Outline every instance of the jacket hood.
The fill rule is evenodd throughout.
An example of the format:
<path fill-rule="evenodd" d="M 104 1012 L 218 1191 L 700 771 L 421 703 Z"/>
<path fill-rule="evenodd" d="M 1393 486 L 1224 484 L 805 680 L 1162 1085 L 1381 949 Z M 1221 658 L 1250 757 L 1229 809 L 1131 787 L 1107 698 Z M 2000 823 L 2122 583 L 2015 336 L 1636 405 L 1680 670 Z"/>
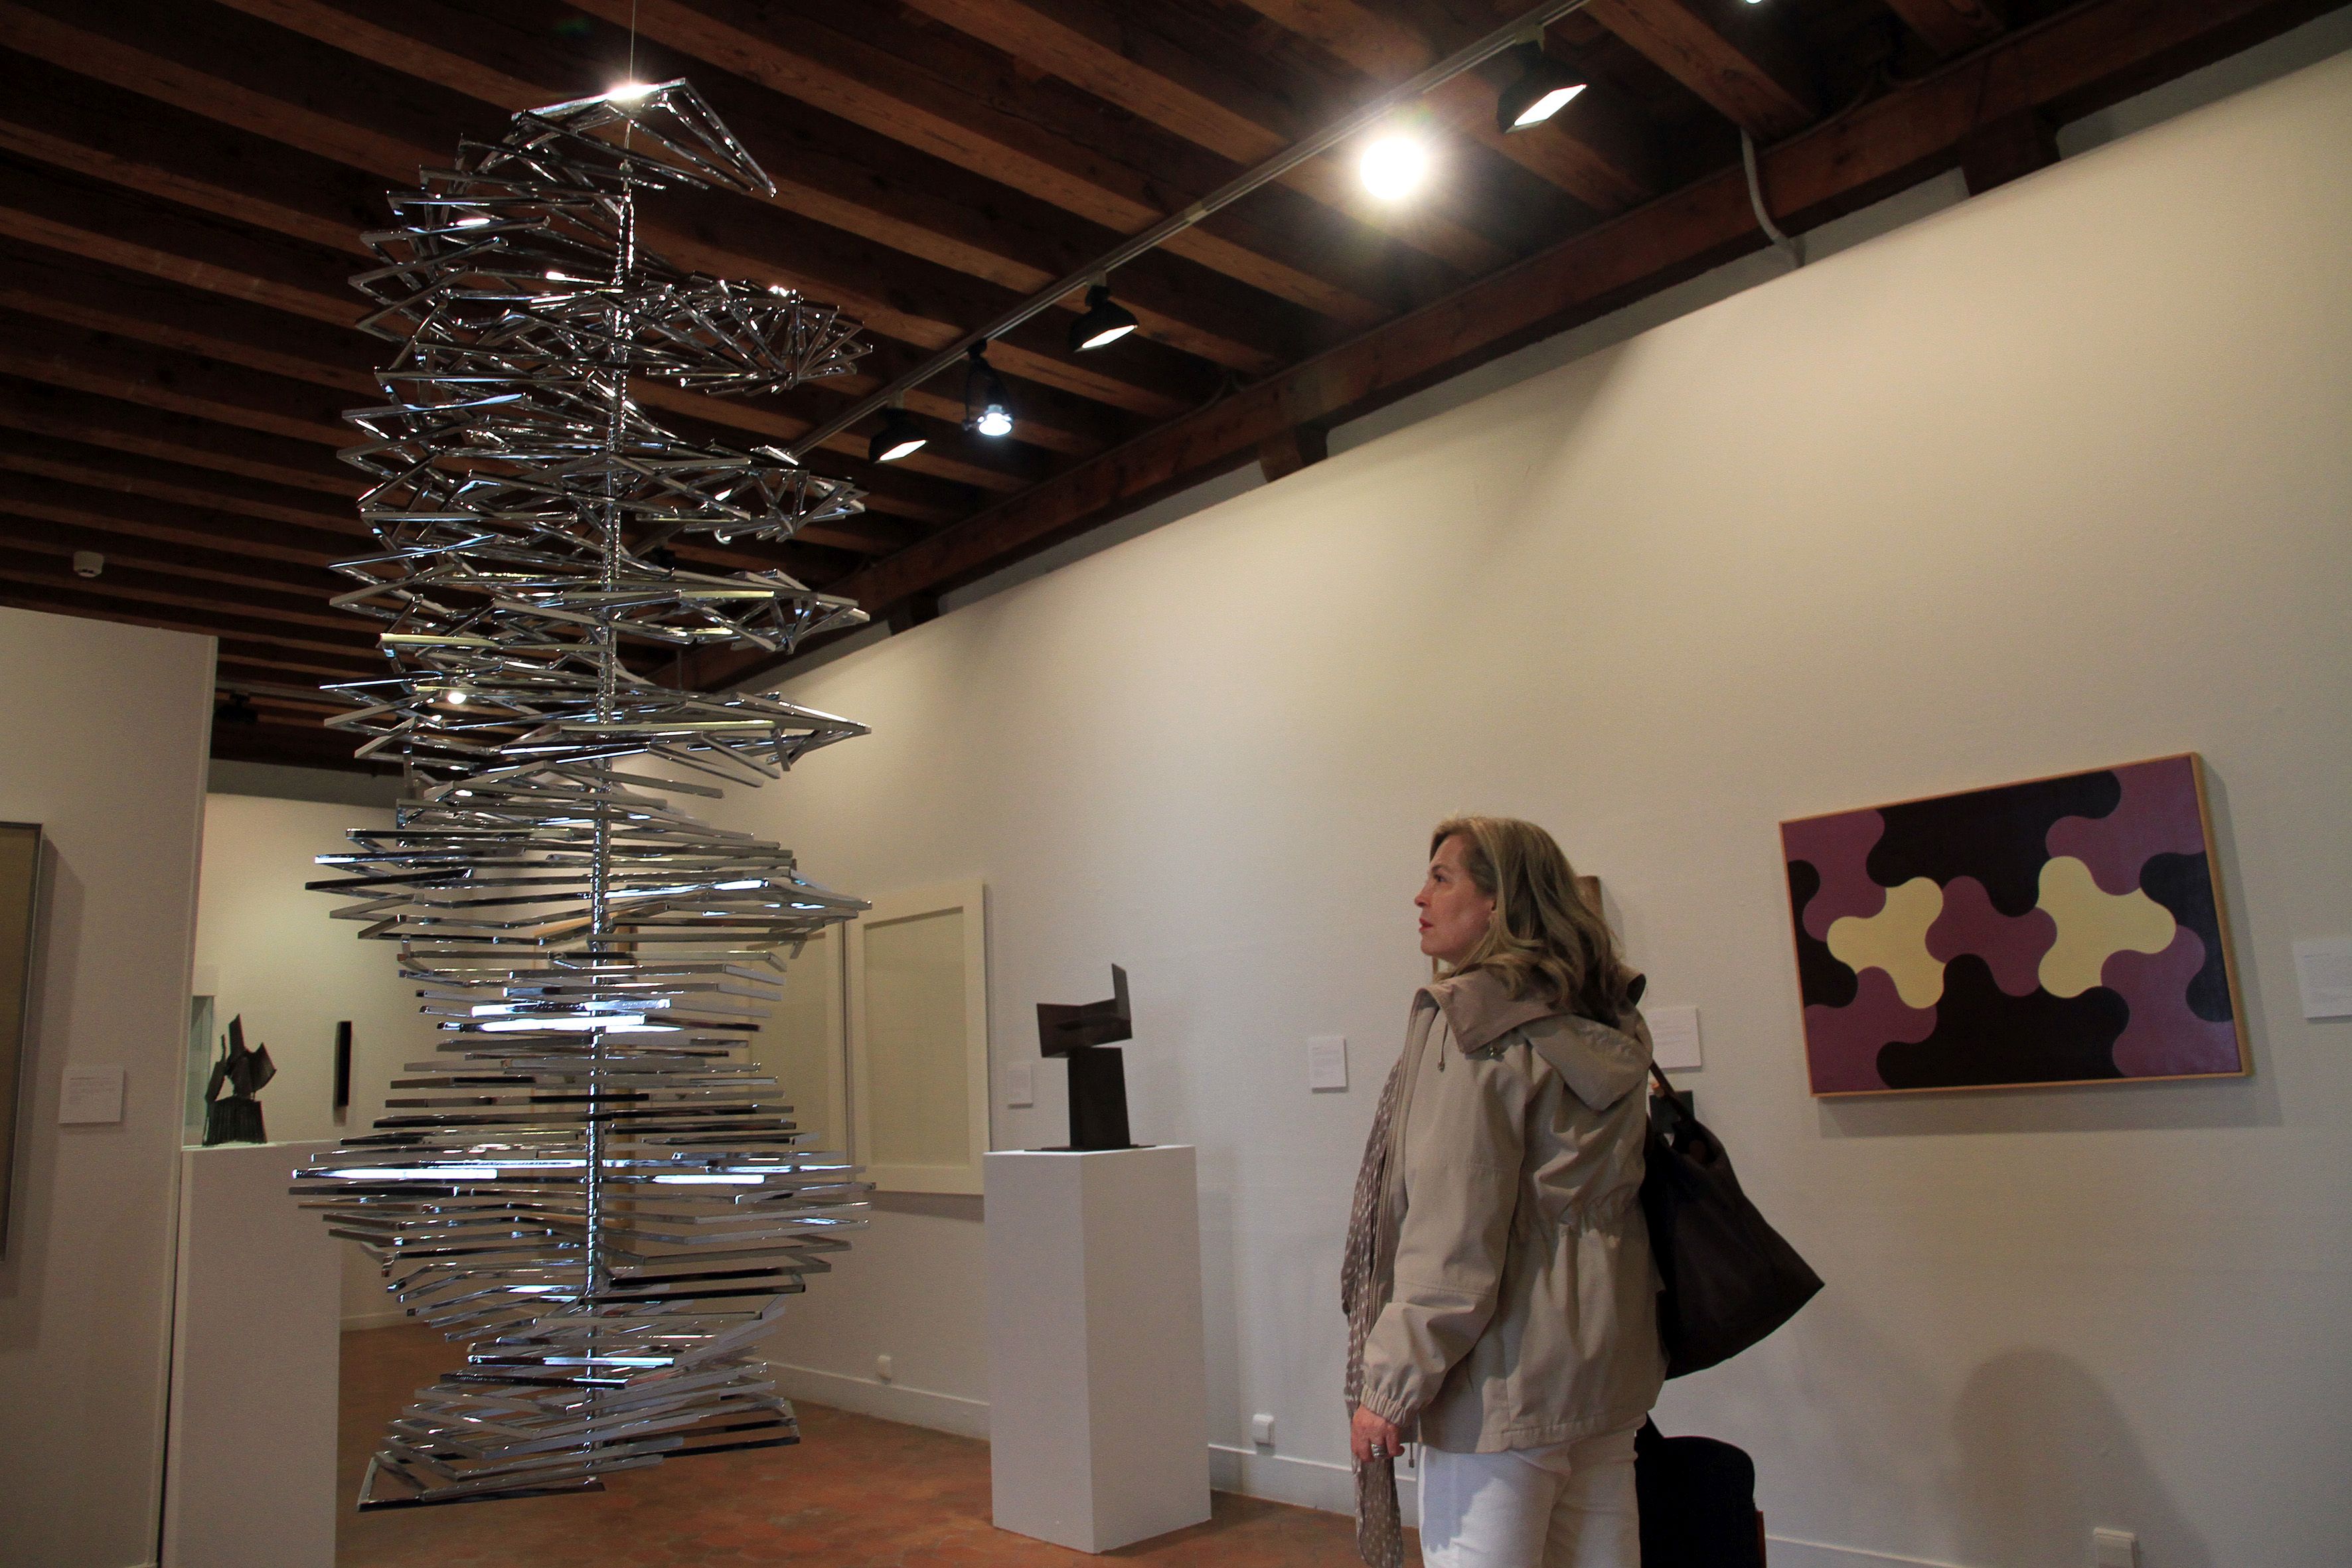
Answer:
<path fill-rule="evenodd" d="M 1459 1048 L 1466 1053 L 1481 1049 L 1516 1029 L 1524 1029 L 1531 1045 L 1560 1075 L 1579 1099 L 1596 1110 L 1605 1110 L 1646 1080 L 1652 1053 L 1646 1025 L 1636 1007 L 1629 1005 L 1621 1028 L 1578 1016 L 1540 996 L 1513 997 L 1499 978 L 1486 970 L 1475 970 L 1430 984 L 1422 990 L 1441 1010 Z"/>
<path fill-rule="evenodd" d="M 1459 1047 L 1465 1053 L 1479 1050 L 1513 1030 L 1538 1019 L 1564 1013 L 1557 1004 L 1539 996 L 1513 997 L 1497 975 L 1486 970 L 1474 970 L 1431 983 L 1422 990 L 1442 1011 Z"/>

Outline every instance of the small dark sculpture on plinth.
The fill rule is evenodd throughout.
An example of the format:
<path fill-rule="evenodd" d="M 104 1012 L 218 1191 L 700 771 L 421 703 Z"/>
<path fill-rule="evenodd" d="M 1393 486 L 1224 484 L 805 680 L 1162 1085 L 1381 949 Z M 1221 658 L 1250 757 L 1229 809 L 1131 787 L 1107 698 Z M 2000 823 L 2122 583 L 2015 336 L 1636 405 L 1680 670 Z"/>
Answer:
<path fill-rule="evenodd" d="M 264 1045 L 249 1051 L 246 1047 L 240 1016 L 232 1019 L 205 1089 L 206 1119 L 204 1144 L 208 1147 L 229 1142 L 268 1142 L 262 1107 L 256 1096 L 277 1072 Z M 230 1090 L 226 1098 L 221 1098 L 224 1087 Z"/>
<path fill-rule="evenodd" d="M 1113 965 L 1114 995 L 1108 1000 L 1082 1005 L 1037 1004 L 1042 1055 L 1067 1058 L 1071 1151 L 1091 1151 L 1131 1148 L 1124 1081 L 1122 1053 L 1109 1043 L 1132 1039 L 1132 1020 L 1127 975 L 1122 967 Z"/>

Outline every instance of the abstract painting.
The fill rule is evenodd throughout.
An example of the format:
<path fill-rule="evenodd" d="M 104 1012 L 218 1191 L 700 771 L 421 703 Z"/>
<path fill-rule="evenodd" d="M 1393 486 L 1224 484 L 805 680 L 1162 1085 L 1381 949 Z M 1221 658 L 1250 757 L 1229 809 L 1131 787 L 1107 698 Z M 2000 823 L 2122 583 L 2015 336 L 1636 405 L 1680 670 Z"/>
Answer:
<path fill-rule="evenodd" d="M 2243 1075 L 2248 1068 L 2199 756 L 2189 754 L 1783 823 L 1782 830 L 1812 1093 L 1820 1095 Z"/>

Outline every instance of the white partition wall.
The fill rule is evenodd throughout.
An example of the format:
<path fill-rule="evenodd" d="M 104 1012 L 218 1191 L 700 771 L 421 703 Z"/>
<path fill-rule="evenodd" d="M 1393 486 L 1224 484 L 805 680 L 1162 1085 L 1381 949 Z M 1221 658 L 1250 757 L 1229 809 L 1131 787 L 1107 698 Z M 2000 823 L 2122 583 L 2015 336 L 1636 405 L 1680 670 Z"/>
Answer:
<path fill-rule="evenodd" d="M 212 699 L 212 639 L 0 607 L 0 820 L 41 823 L 47 842 L 34 994 L 23 1071 L 13 1219 L 0 1291 L 0 1561 L 47 1568 L 131 1568 L 155 1561 L 163 1450 L 173 1221 L 198 853 Z M 121 1072 L 120 1120 L 59 1124 L 68 1070 Z"/>
<path fill-rule="evenodd" d="M 1423 962 L 1410 907 L 1430 826 L 1457 808 L 1534 816 L 1602 879 L 1659 1004 L 1699 1008 L 1706 1064 L 1691 1080 L 1754 1196 L 1830 1281 L 1822 1298 L 1762 1350 L 1671 1387 L 1661 1426 L 1734 1439 L 1758 1456 L 1775 1568 L 2078 1568 L 2096 1525 L 2136 1531 L 2147 1568 L 2298 1568 L 2352 1561 L 2352 1363 L 2340 1343 L 2352 1313 L 2352 1023 L 2303 1019 L 2293 944 L 2352 933 L 2352 58 L 2339 58 L 2081 155 L 1473 403 L 1352 447 L 1338 431 L 1329 460 L 845 657 L 787 687 L 791 699 L 873 725 L 740 805 L 733 825 L 787 837 L 818 880 L 864 891 L 985 875 L 998 1071 L 1035 1059 L 1034 1002 L 1096 995 L 1111 961 L 1132 976 L 1136 1040 L 1123 1048 L 1136 1137 L 1199 1147 L 1211 1425 L 1223 1481 L 1347 1506 L 1338 1260 L 1355 1167 Z M 2193 749 L 2207 756 L 2255 1066 L 2249 1079 L 1816 1103 L 1806 1090 L 1780 819 Z M 921 1385 L 969 1394 L 983 1376 L 981 1247 L 972 1223 L 879 1213 L 872 1249 L 815 1285 L 795 1362 L 865 1376 L 877 1352 L 946 1346 Z M 1064 1142 L 1060 1069 L 1036 1070 L 1034 1108 L 996 1104 L 1001 1143 Z M 1307 1040 L 1349 1038 L 1349 1089 L 1310 1091 Z"/>

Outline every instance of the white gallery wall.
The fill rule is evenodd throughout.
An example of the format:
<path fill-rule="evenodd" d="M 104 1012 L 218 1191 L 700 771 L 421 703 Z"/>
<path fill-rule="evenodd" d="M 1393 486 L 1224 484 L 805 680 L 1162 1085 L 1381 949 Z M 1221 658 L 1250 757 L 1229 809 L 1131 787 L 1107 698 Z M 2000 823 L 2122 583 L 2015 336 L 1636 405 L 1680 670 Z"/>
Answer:
<path fill-rule="evenodd" d="M 1033 1004 L 1101 996 L 1114 961 L 1132 974 L 1138 1037 L 1126 1056 L 1137 1136 L 1200 1147 L 1211 1437 L 1250 1489 L 1339 1503 L 1344 1457 L 1337 1268 L 1350 1180 L 1420 967 L 1410 906 L 1430 824 L 1456 808 L 1531 816 L 1597 875 L 1657 1002 L 1700 1008 L 1707 1065 L 1691 1079 L 1752 1191 L 1830 1282 L 1821 1300 L 1760 1351 L 1670 1389 L 1661 1425 L 1732 1439 L 1756 1455 L 1777 1567 L 1894 1562 L 2046 1568 L 2085 1563 L 2094 1524 L 2136 1531 L 2147 1568 L 2297 1568 L 2351 1560 L 2352 1023 L 2302 1020 L 2289 956 L 2295 938 L 2352 933 L 2352 56 L 2116 142 L 837 660 L 788 694 L 875 727 L 723 814 L 795 847 L 816 880 L 868 894 L 973 876 L 988 884 L 995 1068 L 1036 1058 Z M 2247 1080 L 1815 1101 L 1807 1091 L 1777 824 L 1784 818 L 2188 751 L 2205 753 L 2256 1070 Z M 819 1387 L 968 1425 L 986 1390 L 977 1208 L 897 1199 L 833 1277 L 816 1279 L 774 1348 Z M 1061 1142 L 1060 1068 L 1044 1066 L 1034 1110 L 994 1110 L 1000 1147 Z M 1349 1037 L 1351 1090 L 1308 1093 L 1306 1038 Z M 1250 1448 L 1251 1413 L 1276 1416 L 1275 1445 Z"/>
<path fill-rule="evenodd" d="M 215 655 L 210 637 L 0 608 L 0 819 L 43 825 L 46 881 L 20 1094 L 13 1220 L 0 1294 L 0 1561 L 51 1568 L 125 1568 L 154 1562 L 163 1469 L 175 1205 L 194 907 Z M 125 1088 L 120 1121 L 60 1126 L 60 1095 L 68 1068 L 121 1068 Z"/>
<path fill-rule="evenodd" d="M 349 828 L 391 826 L 394 814 L 379 807 L 216 793 L 206 795 L 194 978 L 199 991 L 215 996 L 218 1031 L 241 1015 L 248 1045 L 268 1045 L 278 1075 L 259 1095 L 270 1137 L 278 1142 L 325 1141 L 367 1132 L 383 1111 L 388 1084 L 404 1065 L 433 1054 L 435 1030 L 418 1012 L 415 983 L 399 979 L 396 942 L 359 940 L 362 923 L 333 918 L 348 900 L 305 890 L 305 883 L 325 877 L 314 858 L 350 849 Z M 356 1244 L 343 1244 L 345 1325 L 404 1321 L 398 1307 L 382 1289 L 379 1272 Z M 333 1044 L 339 1021 L 353 1023 L 351 1105 L 341 1123 L 332 1109 Z"/>

